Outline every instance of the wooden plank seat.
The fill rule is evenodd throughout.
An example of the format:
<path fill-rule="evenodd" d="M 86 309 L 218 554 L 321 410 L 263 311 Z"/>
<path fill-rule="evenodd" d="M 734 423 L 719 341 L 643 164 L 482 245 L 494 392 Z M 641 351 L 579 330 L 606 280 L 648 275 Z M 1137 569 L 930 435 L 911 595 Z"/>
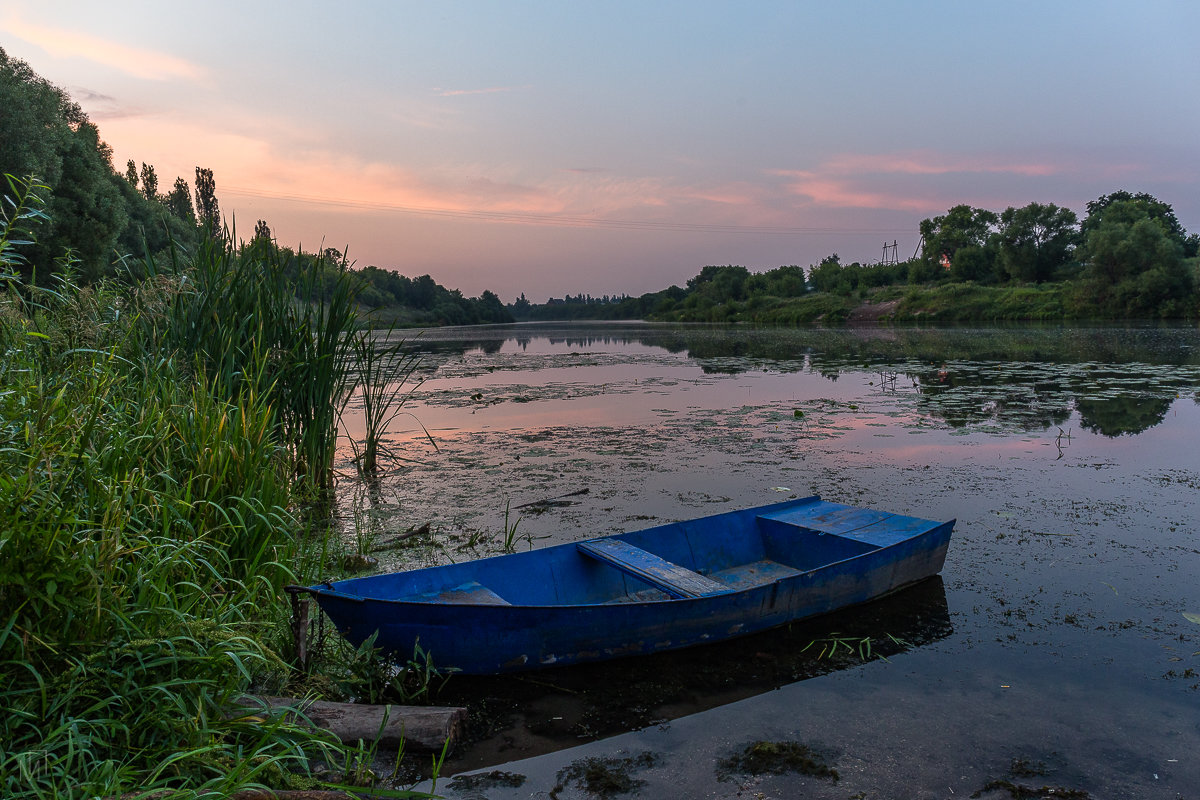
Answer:
<path fill-rule="evenodd" d="M 729 587 L 684 567 L 665 560 L 649 552 L 618 539 L 604 538 L 577 543 L 577 549 L 588 556 L 597 559 L 658 588 L 676 598 L 694 598 L 729 592 Z"/>
<path fill-rule="evenodd" d="M 767 584 L 786 578 L 802 574 L 801 570 L 770 560 L 765 559 L 745 564 L 737 565 L 727 569 L 711 573 L 710 577 L 714 580 L 718 581 L 730 588 L 745 589 Z"/>

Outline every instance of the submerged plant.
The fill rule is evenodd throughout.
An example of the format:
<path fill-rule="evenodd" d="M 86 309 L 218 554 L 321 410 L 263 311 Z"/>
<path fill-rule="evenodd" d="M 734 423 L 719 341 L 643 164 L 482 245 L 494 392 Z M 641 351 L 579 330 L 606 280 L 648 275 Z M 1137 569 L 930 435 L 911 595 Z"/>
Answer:
<path fill-rule="evenodd" d="M 805 744 L 792 741 L 773 742 L 769 741 L 757 741 L 747 745 L 739 752 L 718 762 L 718 776 L 725 777 L 734 773 L 750 775 L 797 773 L 830 779 L 836 783 L 840 778 L 837 769 L 827 763 L 824 757 Z"/>

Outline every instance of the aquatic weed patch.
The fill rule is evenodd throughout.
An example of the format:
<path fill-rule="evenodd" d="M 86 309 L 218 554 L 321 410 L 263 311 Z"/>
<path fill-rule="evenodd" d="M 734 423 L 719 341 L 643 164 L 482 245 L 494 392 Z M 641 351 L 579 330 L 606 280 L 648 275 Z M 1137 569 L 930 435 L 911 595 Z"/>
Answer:
<path fill-rule="evenodd" d="M 572 783 L 587 792 L 601 798 L 630 793 L 645 785 L 645 781 L 633 776 L 634 772 L 650 768 L 658 764 L 661 759 L 656 753 L 644 752 L 635 756 L 623 757 L 591 757 L 575 761 L 557 773 L 555 786 L 549 793 L 550 797 L 557 799 L 559 793 Z"/>
<path fill-rule="evenodd" d="M 821 778 L 828 778 L 835 782 L 840 779 L 837 769 L 826 761 L 825 757 L 807 745 L 793 741 L 772 742 L 760 740 L 746 745 L 742 751 L 720 761 L 717 768 L 718 778 L 724 779 L 733 774 L 755 775 L 796 773 Z"/>
<path fill-rule="evenodd" d="M 468 775 L 457 776 L 450 781 L 449 786 L 452 790 L 461 792 L 470 791 L 477 791 L 494 788 L 518 788 L 524 785 L 527 779 L 525 775 L 501 770 L 493 770 L 487 772 Z"/>
<path fill-rule="evenodd" d="M 1007 792 L 1013 800 L 1090 800 L 1091 796 L 1087 791 L 1056 786 L 1031 787 L 1017 784 L 1009 780 L 1001 779 L 988 782 L 982 789 L 972 794 L 970 798 L 982 798 L 987 793 L 995 791 Z"/>

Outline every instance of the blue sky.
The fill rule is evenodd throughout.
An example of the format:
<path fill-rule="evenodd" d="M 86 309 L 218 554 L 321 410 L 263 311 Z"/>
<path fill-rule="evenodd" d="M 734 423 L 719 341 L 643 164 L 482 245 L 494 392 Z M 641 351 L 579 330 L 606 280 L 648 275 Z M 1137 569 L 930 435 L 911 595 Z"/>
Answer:
<path fill-rule="evenodd" d="M 864 262 L 880 259 L 883 242 L 897 240 L 902 258 L 918 247 L 918 222 L 961 202 L 999 210 L 1036 201 L 1083 210 L 1086 201 L 1113 190 L 1147 191 L 1172 204 L 1185 228 L 1200 231 L 1200 46 L 1200 4 L 1192 2 L 621 3 L 393 2 L 250 3 L 64 2 L 0 3 L 0 46 L 73 95 L 98 123 L 120 166 L 128 159 L 155 164 L 162 186 L 203 166 L 214 169 L 222 209 L 247 235 L 262 217 L 285 245 L 348 247 L 351 259 L 412 275 L 427 274 L 472 296 L 489 287 L 509 301 L 522 291 L 535 301 L 568 293 L 639 293 L 681 284 L 707 264 L 742 264 L 754 270 L 815 262 L 832 252 Z"/>

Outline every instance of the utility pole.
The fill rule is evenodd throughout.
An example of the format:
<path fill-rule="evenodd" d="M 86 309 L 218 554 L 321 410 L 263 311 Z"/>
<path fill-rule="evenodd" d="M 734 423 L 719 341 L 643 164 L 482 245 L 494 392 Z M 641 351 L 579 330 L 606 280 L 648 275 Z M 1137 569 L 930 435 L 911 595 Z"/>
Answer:
<path fill-rule="evenodd" d="M 898 254 L 898 241 L 894 240 L 890 245 L 884 241 L 883 248 L 883 257 L 881 263 L 886 266 L 895 265 L 899 263 Z"/>

